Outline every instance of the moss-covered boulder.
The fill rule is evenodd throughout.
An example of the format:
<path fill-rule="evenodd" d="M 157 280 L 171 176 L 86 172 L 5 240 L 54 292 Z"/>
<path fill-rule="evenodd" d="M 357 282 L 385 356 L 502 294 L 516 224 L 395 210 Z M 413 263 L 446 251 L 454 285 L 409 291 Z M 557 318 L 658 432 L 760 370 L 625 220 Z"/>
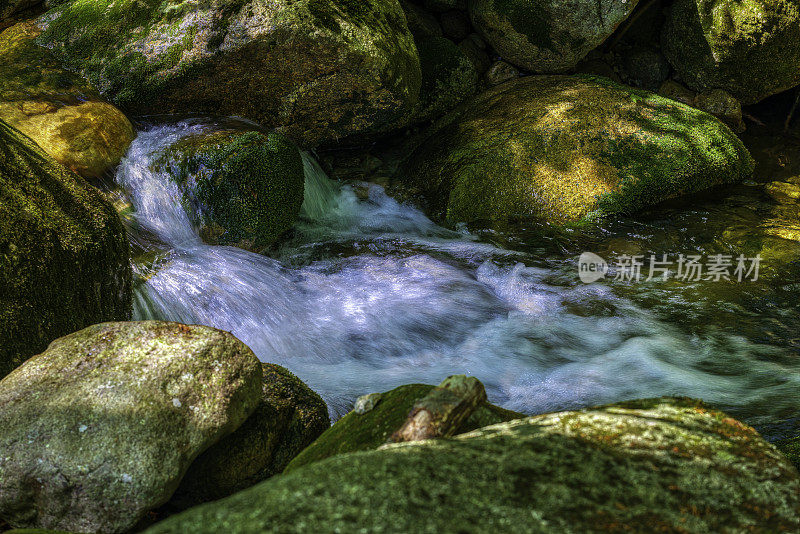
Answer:
<path fill-rule="evenodd" d="M 394 432 L 402 427 L 415 404 L 436 388 L 432 385 L 412 384 L 398 387 L 379 396 L 371 409 L 356 413 L 363 410 L 352 411 L 343 417 L 289 463 L 285 471 L 287 473 L 306 465 L 336 455 L 359 451 L 374 450 L 387 442 Z M 483 403 L 457 431 L 461 433 L 485 426 L 524 417 L 524 415 L 495 406 L 489 403 Z"/>
<path fill-rule="evenodd" d="M 419 59 L 403 12 L 397 0 L 226 0 L 189 3 L 173 0 L 73 0 L 41 17 L 40 23 L 45 29 L 39 40 L 60 55 L 67 65 L 85 75 L 122 109 L 135 113 L 202 112 L 246 117 L 268 127 L 282 127 L 291 138 L 307 147 L 344 138 L 354 134 L 369 134 L 396 126 L 408 120 L 418 96 L 420 81 Z"/>
<path fill-rule="evenodd" d="M 0 120 L 0 281 L 0 377 L 4 376 L 30 356 L 42 351 L 54 339 L 98 322 L 128 319 L 131 309 L 131 274 L 128 243 L 124 228 L 111 203 L 98 191 L 76 175 L 57 163 L 30 139 Z"/>
<path fill-rule="evenodd" d="M 168 506 L 183 509 L 204 502 L 226 497 L 282 472 L 289 462 L 293 458 L 330 427 L 328 408 L 322 398 L 286 369 L 275 364 L 263 364 L 263 388 L 261 401 L 251 416 L 234 432 L 206 451 L 194 461 Z"/>
<path fill-rule="evenodd" d="M 626 19 L 636 6 L 639 0 L 578 0 L 567 2 L 560 0 L 468 0 L 469 11 L 474 26 L 506 61 L 531 71 L 541 73 L 552 73 L 563 72 L 575 66 L 580 60 L 612 34 L 619 24 Z"/>
<path fill-rule="evenodd" d="M 228 244 L 251 250 L 258 250 L 273 243 L 282 234 L 292 227 L 302 205 L 304 192 L 304 171 L 300 153 L 295 144 L 281 134 L 252 131 L 221 130 L 184 137 L 166 149 L 154 162 L 156 170 L 167 170 L 182 188 L 184 203 L 200 228 L 200 235 L 208 244 Z"/>
<path fill-rule="evenodd" d="M 800 2 L 796 0 L 676 0 L 668 11 L 662 37 L 664 54 L 688 86 L 698 91 L 725 89 L 744 104 L 752 104 L 772 95 L 800 84 Z"/>
<path fill-rule="evenodd" d="M 748 426 L 690 400 L 659 399 L 630 402 L 587 410 L 543 415 L 494 425 L 450 439 L 388 445 L 378 450 L 340 455 L 269 480 L 225 500 L 198 507 L 153 526 L 147 534 L 225 532 L 240 533 L 279 530 L 286 532 L 610 532 L 793 532 L 800 528 L 800 476 L 784 457 Z"/>
<path fill-rule="evenodd" d="M 32 23 L 20 23 L 0 33 L 0 118 L 27 135 L 59 163 L 85 177 L 98 177 L 120 161 L 135 135 L 133 127 L 124 114 L 112 105 L 104 101 L 93 87 L 76 75 L 64 69 L 49 51 L 33 42 L 40 32 Z"/>
<path fill-rule="evenodd" d="M 775 443 L 776 447 L 781 451 L 798 470 L 800 470 L 800 436 L 782 440 Z"/>
<path fill-rule="evenodd" d="M 442 115 L 476 92 L 479 76 L 474 64 L 462 49 L 447 38 L 441 37 L 430 37 L 417 40 L 422 73 L 422 83 L 419 100 L 414 113 L 414 120 L 422 122 Z"/>
<path fill-rule="evenodd" d="M 738 182 L 750 174 L 754 163 L 740 140 L 719 120 L 699 110 L 648 92 L 625 87 L 604 78 L 581 76 L 537 76 L 523 78 L 495 87 L 445 117 L 429 129 L 401 167 L 397 176 L 421 192 L 429 212 L 435 217 L 450 222 L 485 220 L 496 221 L 529 217 L 560 225 L 591 221 L 603 215 L 629 213 L 658 202 L 722 184 Z"/>
<path fill-rule="evenodd" d="M 0 0 L 0 22 L 10 18 L 15 14 L 43 3 L 43 0 Z"/>
<path fill-rule="evenodd" d="M 133 527 L 146 511 L 168 501 L 193 459 L 221 438 L 237 429 L 255 409 L 261 398 L 262 366 L 251 350 L 231 334 L 206 327 L 151 321 L 98 324 L 54 341 L 45 352 L 33 357 L 0 382 L 0 516 L 14 527 L 46 528 L 80 532 L 124 532 Z"/>

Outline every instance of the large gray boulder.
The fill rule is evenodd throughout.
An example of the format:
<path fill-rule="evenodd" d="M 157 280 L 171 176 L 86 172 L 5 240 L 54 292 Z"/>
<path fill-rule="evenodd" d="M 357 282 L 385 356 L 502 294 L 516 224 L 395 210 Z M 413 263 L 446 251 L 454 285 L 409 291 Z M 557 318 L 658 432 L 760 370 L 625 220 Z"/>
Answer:
<path fill-rule="evenodd" d="M 281 127 L 292 139 L 306 147 L 339 140 L 354 134 L 369 134 L 401 125 L 410 118 L 420 87 L 420 69 L 416 49 L 398 0 L 231 0 L 188 2 L 177 0 L 94 0 L 90 2 L 74 0 L 49 12 L 39 20 L 44 30 L 38 41 L 57 52 L 67 66 L 83 74 L 120 108 L 136 114 L 179 112 L 237 115 L 259 122 L 266 127 Z"/>
<path fill-rule="evenodd" d="M 193 459 L 224 436 L 232 432 L 254 411 L 261 397 L 261 365 L 251 350 L 231 334 L 206 327 L 151 321 L 98 324 L 54 341 L 45 352 L 33 357 L 0 382 L 0 517 L 15 527 L 44 528 L 78 532 L 125 532 L 134 526 L 145 512 L 168 501 Z"/>

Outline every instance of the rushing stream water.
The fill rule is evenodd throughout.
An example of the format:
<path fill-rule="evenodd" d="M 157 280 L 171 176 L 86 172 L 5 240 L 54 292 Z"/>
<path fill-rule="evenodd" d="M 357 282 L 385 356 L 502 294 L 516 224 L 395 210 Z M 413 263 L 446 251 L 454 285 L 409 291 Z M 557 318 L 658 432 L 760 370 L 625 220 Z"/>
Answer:
<path fill-rule="evenodd" d="M 415 208 L 393 201 L 378 185 L 358 184 L 342 185 L 329 180 L 311 158 L 305 155 L 306 189 L 302 216 L 293 235 L 268 257 L 235 248 L 203 244 L 179 200 L 181 193 L 169 177 L 149 169 L 154 153 L 176 139 L 205 127 L 197 122 L 153 127 L 139 134 L 116 177 L 132 201 L 136 228 L 152 236 L 162 252 L 137 265 L 147 279 L 136 287 L 135 319 L 156 318 L 209 325 L 233 332 L 264 361 L 285 365 L 324 397 L 335 417 L 347 412 L 356 396 L 414 382 L 437 383 L 449 374 L 466 373 L 482 379 L 492 402 L 517 411 L 536 413 L 640 397 L 687 394 L 721 406 L 777 438 L 790 425 L 800 397 L 800 368 L 797 339 L 782 331 L 798 325 L 796 306 L 800 275 L 783 306 L 769 276 L 759 283 L 711 282 L 706 284 L 579 282 L 576 269 L 577 245 L 558 245 L 553 250 L 524 236 L 475 235 L 438 227 Z M 625 246 L 662 250 L 648 241 L 660 234 L 682 235 L 670 229 L 687 211 L 676 210 L 668 223 L 656 217 L 635 226 L 606 230 L 589 241 L 601 255 L 613 252 L 623 234 Z M 675 253 L 702 243 L 681 238 L 670 241 Z M 710 231 L 708 217 L 697 232 Z M 742 313 L 739 327 L 728 321 Z"/>

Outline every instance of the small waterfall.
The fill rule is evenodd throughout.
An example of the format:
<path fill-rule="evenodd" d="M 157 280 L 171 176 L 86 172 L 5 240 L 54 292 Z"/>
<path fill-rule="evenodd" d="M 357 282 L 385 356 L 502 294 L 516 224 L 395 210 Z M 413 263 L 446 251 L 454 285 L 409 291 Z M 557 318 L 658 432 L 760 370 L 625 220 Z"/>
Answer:
<path fill-rule="evenodd" d="M 309 154 L 303 156 L 306 173 L 305 201 L 293 235 L 271 258 L 230 247 L 204 245 L 199 239 L 168 176 L 152 172 L 151 163 L 159 148 L 204 127 L 200 124 L 184 124 L 155 127 L 139 135 L 117 174 L 118 182 L 129 192 L 138 224 L 157 235 L 171 250 L 160 266 L 136 291 L 135 318 L 165 319 L 209 325 L 233 332 L 263 360 L 287 366 L 327 400 L 334 418 L 346 412 L 357 395 L 415 382 L 437 383 L 451 373 L 468 373 L 484 381 L 491 400 L 508 408 L 535 413 L 639 397 L 688 395 L 769 416 L 795 404 L 800 378 L 761 357 L 772 349 L 724 334 L 700 340 L 656 319 L 602 284 L 580 285 L 571 262 L 541 260 L 480 243 L 472 236 L 438 227 L 415 208 L 397 203 L 376 185 L 341 185 L 330 180 Z M 718 354 L 727 354 L 724 372 L 709 371 L 709 362 Z"/>

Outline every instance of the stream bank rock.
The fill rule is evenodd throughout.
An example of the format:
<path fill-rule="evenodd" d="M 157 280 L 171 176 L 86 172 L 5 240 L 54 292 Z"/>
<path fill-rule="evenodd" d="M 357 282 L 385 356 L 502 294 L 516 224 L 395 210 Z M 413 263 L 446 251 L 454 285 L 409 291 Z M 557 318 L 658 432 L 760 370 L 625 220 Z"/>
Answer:
<path fill-rule="evenodd" d="M 560 0 L 468 0 L 469 11 L 474 26 L 495 49 L 503 59 L 525 69 L 539 73 L 554 73 L 563 72 L 575 66 L 580 60 L 612 34 L 619 24 L 626 19 L 636 6 L 639 0 L 579 0 L 568 2 Z"/>
<path fill-rule="evenodd" d="M 231 334 L 206 327 L 154 321 L 98 324 L 54 341 L 46 351 L 32 358 L 0 382 L 0 516 L 13 526 L 84 532 L 125 532 L 135 525 L 146 511 L 164 503 L 176 489 L 187 468 L 197 455 L 237 428 L 254 411 L 261 397 L 261 365 L 251 350 Z"/>
<path fill-rule="evenodd" d="M 795 532 L 800 526 L 800 476 L 787 460 L 750 427 L 688 399 L 656 399 L 630 402 L 579 411 L 542 415 L 493 425 L 449 439 L 387 445 L 379 450 L 340 455 L 266 481 L 229 499 L 197 507 L 154 526 L 146 534 L 264 531 L 275 525 L 287 525 L 287 531 L 510 532 L 588 532 L 627 529 L 634 532 L 670 531 L 675 532 Z"/>
<path fill-rule="evenodd" d="M 207 244 L 233 245 L 250 250 L 259 250 L 273 243 L 285 232 L 291 228 L 299 213 L 304 196 L 304 171 L 300 152 L 294 143 L 281 134 L 252 131 L 221 130 L 187 136 L 171 145 L 155 163 L 157 170 L 166 170 L 181 187 L 185 206 L 200 228 L 200 235 Z"/>
<path fill-rule="evenodd" d="M 367 410 L 362 409 L 348 413 L 290 462 L 284 472 L 288 473 L 308 464 L 320 461 L 331 456 L 353 452 L 376 449 L 387 442 L 395 432 L 405 424 L 415 406 L 438 388 L 434 386 L 421 384 L 403 385 L 383 394 L 371 394 L 371 408 Z M 523 414 L 504 409 L 484 401 L 474 409 L 465 422 L 461 423 L 453 433 L 463 433 L 485 426 L 524 417 Z"/>
<path fill-rule="evenodd" d="M 531 218 L 559 225 L 591 222 L 605 215 L 630 213 L 665 200 L 723 184 L 737 183 L 752 173 L 753 161 L 745 147 L 729 128 L 711 115 L 652 93 L 619 85 L 605 78 L 586 76 L 531 76 L 506 83 L 489 90 L 440 120 L 421 137 L 417 146 L 401 166 L 398 177 L 421 193 L 428 213 L 445 222 L 497 221 Z"/>
<path fill-rule="evenodd" d="M 408 120 L 418 97 L 420 82 L 419 58 L 398 0 L 222 0 L 218 2 L 185 3 L 174 0 L 100 0 L 89 2 L 74 0 L 47 13 L 39 20 L 44 29 L 39 41 L 54 49 L 69 67 L 83 74 L 120 108 L 135 114 L 182 112 L 242 116 L 268 128 L 282 127 L 290 138 L 307 148 L 359 134 L 364 135 L 399 126 Z"/>
<path fill-rule="evenodd" d="M 30 139 L 0 119 L 0 281 L 0 379 L 29 357 L 44 350 L 52 340 L 98 322 L 127 319 L 131 311 L 131 276 L 128 239 L 113 205 L 97 190 L 80 177 L 57 163 Z"/>
<path fill-rule="evenodd" d="M 331 426 L 327 406 L 320 396 L 285 368 L 274 364 L 263 364 L 263 385 L 261 401 L 251 416 L 233 433 L 224 438 L 197 458 L 193 463 L 168 505 L 173 508 L 184 509 L 200 503 L 226 497 L 282 472 L 288 463 L 293 458 Z"/>
<path fill-rule="evenodd" d="M 0 33 L 0 118 L 29 137 L 58 162 L 86 178 L 98 177 L 118 163 L 127 150 L 135 135 L 133 126 L 121 111 L 105 101 L 93 87 L 78 76 L 64 69 L 49 50 L 39 46 L 34 42 L 40 31 L 31 23 L 20 23 Z"/>
<path fill-rule="evenodd" d="M 464 51 L 450 40 L 443 37 L 429 37 L 416 40 L 422 71 L 422 83 L 419 100 L 414 113 L 414 121 L 421 122 L 439 117 L 475 93 L 477 89 L 479 75 L 473 63 Z"/>
<path fill-rule="evenodd" d="M 758 102 L 769 96 L 800 84 L 800 2 L 793 0 L 677 0 L 668 10 L 662 37 L 663 49 L 666 56 L 688 86 L 698 91 L 724 89 L 746 105 Z"/>

